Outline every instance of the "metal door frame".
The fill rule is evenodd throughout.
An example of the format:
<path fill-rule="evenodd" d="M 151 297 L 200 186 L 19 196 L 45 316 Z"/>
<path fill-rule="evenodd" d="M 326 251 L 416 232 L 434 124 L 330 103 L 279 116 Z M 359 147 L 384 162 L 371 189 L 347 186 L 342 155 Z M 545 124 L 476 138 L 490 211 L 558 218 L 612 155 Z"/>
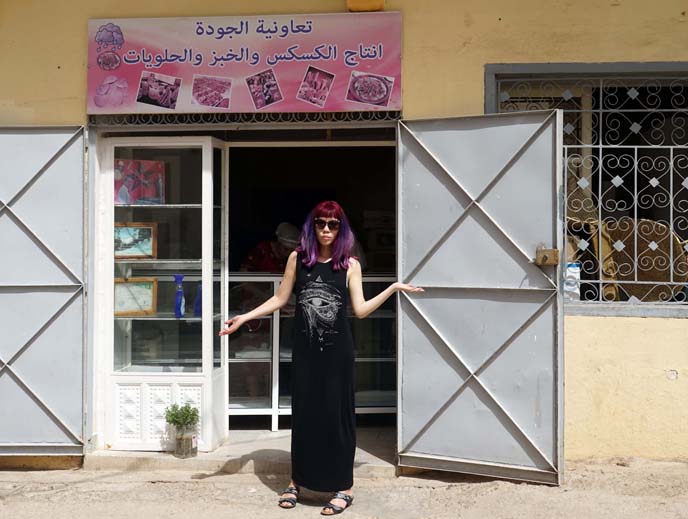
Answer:
<path fill-rule="evenodd" d="M 451 119 L 502 118 L 522 116 L 523 112 L 515 112 L 451 118 L 400 120 L 397 127 L 397 275 L 400 281 L 407 282 L 402 277 L 402 192 L 400 180 L 401 160 L 400 135 L 404 131 L 410 135 L 469 201 L 468 205 L 460 214 L 450 229 L 463 219 L 474 205 L 494 224 L 495 228 L 532 263 L 532 257 L 521 249 L 517 244 L 480 204 L 481 200 L 508 170 L 508 166 L 528 147 L 549 123 L 555 117 L 556 133 L 554 175 L 553 187 L 556 191 L 556 232 L 557 248 L 562 252 L 552 280 L 554 291 L 526 321 L 476 369 L 472 370 L 468 366 L 427 319 L 426 320 L 450 352 L 470 375 L 460 385 L 457 391 L 472 379 L 476 380 L 508 419 L 547 462 L 554 471 L 549 472 L 527 467 L 520 469 L 511 465 L 430 455 L 405 454 L 402 445 L 402 377 L 403 339 L 401 302 L 403 298 L 419 311 L 408 294 L 400 293 L 397 303 L 397 335 L 398 339 L 397 362 L 397 461 L 400 466 L 452 471 L 485 476 L 559 485 L 563 482 L 564 466 L 564 353 L 563 345 L 564 333 L 563 299 L 561 289 L 561 282 L 565 258 L 564 250 L 563 191 L 563 112 L 559 110 L 525 112 L 529 114 L 537 113 L 550 114 L 515 153 L 485 186 L 477 196 L 471 196 L 459 180 L 454 179 L 447 168 L 409 129 L 405 122 L 439 121 Z M 555 339 L 553 381 L 556 392 L 555 427 L 556 463 L 550 464 L 534 443 L 478 378 L 482 369 L 504 351 L 508 345 L 549 303 L 555 296 L 557 308 Z M 446 232 L 421 260 L 419 266 L 430 255 L 447 235 Z M 443 407 L 432 418 L 440 416 Z M 417 265 L 411 274 L 418 270 Z"/>

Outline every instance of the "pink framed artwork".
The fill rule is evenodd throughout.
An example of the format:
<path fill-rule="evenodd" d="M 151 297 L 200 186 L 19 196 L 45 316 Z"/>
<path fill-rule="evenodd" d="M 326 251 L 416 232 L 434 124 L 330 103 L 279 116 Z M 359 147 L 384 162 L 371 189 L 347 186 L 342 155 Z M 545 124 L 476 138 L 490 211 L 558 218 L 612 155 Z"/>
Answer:
<path fill-rule="evenodd" d="M 114 201 L 116 205 L 146 205 L 165 204 L 165 162 L 158 161 L 123 159 L 115 159 L 114 176 Z"/>

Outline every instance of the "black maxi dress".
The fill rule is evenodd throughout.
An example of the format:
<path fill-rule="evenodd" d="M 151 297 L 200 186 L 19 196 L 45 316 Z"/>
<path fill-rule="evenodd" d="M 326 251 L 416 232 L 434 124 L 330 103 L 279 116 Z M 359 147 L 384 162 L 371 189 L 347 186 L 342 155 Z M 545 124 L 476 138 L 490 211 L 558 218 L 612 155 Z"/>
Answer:
<path fill-rule="evenodd" d="M 296 484 L 312 490 L 330 492 L 350 489 L 353 485 L 353 467 L 356 442 L 354 392 L 354 354 L 352 334 L 347 317 L 348 290 L 346 284 L 347 270 L 332 271 L 331 261 L 317 263 L 310 269 L 303 265 L 299 253 L 295 284 L 296 306 L 293 330 L 293 348 L 291 380 L 292 396 L 292 429 L 291 444 L 292 478 Z"/>

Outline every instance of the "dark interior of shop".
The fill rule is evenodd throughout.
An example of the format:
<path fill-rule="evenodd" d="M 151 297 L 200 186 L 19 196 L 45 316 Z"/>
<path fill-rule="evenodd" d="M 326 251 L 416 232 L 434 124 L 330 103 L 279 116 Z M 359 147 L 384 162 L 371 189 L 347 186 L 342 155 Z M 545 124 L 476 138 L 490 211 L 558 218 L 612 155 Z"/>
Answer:
<path fill-rule="evenodd" d="M 289 222 L 300 229 L 309 211 L 322 200 L 337 200 L 346 212 L 363 254 L 364 273 L 395 274 L 395 150 L 394 146 L 328 147 L 232 147 L 230 151 L 229 174 L 229 199 L 230 271 L 238 271 L 248 252 L 260 242 L 275 240 L 275 228 L 282 222 Z"/>

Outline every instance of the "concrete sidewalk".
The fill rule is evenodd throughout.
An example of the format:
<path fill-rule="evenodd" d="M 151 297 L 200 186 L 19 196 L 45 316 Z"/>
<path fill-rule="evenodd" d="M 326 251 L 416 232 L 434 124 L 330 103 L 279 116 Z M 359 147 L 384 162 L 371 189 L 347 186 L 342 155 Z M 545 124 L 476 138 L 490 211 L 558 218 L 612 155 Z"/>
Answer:
<path fill-rule="evenodd" d="M 290 430 L 282 430 L 275 432 L 260 430 L 232 430 L 228 439 L 221 447 L 210 453 L 199 453 L 195 458 L 181 459 L 175 458 L 171 453 L 122 451 L 100 451 L 84 456 L 84 469 L 117 471 L 132 470 L 177 470 L 234 473 L 277 474 L 290 474 Z M 395 477 L 396 466 L 396 429 L 392 427 L 358 427 L 357 432 L 357 447 L 354 472 L 354 477 Z"/>
<path fill-rule="evenodd" d="M 355 478 L 353 507 L 345 512 L 343 518 L 430 519 L 682 519 L 688 518 L 688 464 L 639 460 L 617 460 L 607 463 L 568 463 L 566 484 L 561 487 L 518 483 L 444 473 L 432 473 L 394 478 Z M 330 495 L 304 491 L 295 510 L 280 510 L 276 503 L 280 491 L 288 481 L 288 475 L 262 474 L 234 474 L 194 471 L 128 471 L 124 472 L 71 470 L 72 471 L 0 472 L 0 518 L 33 519 L 44 517 L 55 519 L 93 518 L 124 519 L 182 518 L 203 519 L 236 518 L 264 519 L 279 517 L 290 518 L 316 518 Z"/>

